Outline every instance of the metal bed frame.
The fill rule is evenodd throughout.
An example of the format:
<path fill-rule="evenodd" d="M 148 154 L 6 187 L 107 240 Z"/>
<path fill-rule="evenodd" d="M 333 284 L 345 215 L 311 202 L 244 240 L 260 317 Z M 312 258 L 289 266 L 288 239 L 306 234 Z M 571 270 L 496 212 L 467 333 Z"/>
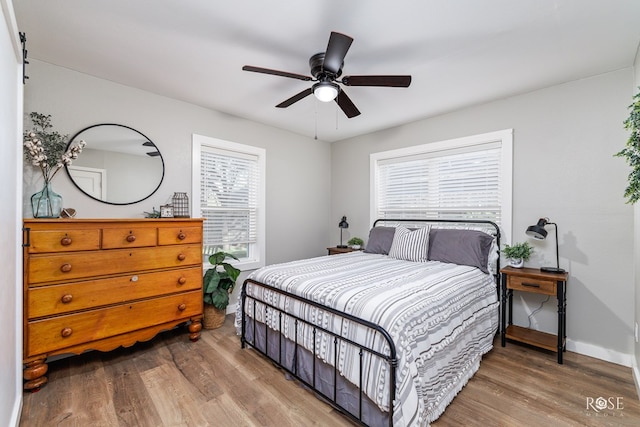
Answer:
<path fill-rule="evenodd" d="M 250 346 L 300 382 L 311 389 L 325 400 L 334 408 L 360 425 L 367 425 L 363 420 L 363 394 L 362 390 L 363 372 L 363 360 L 365 353 L 381 359 L 388 364 L 389 378 L 388 426 L 393 426 L 393 406 L 396 391 L 395 374 L 398 363 L 395 344 L 387 331 L 379 325 L 306 299 L 301 297 L 256 281 L 248 278 L 243 284 L 241 292 L 241 310 L 242 314 L 241 335 L 241 347 Z M 360 368 L 359 384 L 355 385 L 359 391 L 358 402 L 358 413 L 354 414 L 347 408 L 342 406 L 337 399 L 338 392 L 337 385 L 339 375 L 337 366 L 333 366 L 333 386 L 332 395 L 322 392 L 317 385 L 316 378 L 316 343 L 315 338 L 317 331 L 330 335 L 334 345 L 334 360 L 337 360 L 338 345 L 341 341 L 358 348 Z M 264 287 L 274 292 L 326 311 L 353 322 L 380 334 L 387 344 L 389 349 L 388 354 L 383 354 L 289 313 L 285 313 L 279 308 L 265 301 L 257 300 L 253 297 L 248 295 L 246 289 L 248 284 Z M 289 339 L 282 337 L 282 326 L 283 316 L 294 319 L 295 330 L 294 355 L 296 361 L 300 344 L 298 342 L 298 327 L 301 323 L 310 327 L 314 338 L 313 349 L 313 372 L 311 381 L 306 380 L 298 370 L 298 362 L 293 363 L 293 370 L 282 362 L 282 354 L 283 342 Z M 379 219 L 374 222 L 374 227 L 381 222 L 395 224 L 403 223 L 410 224 L 420 223 L 481 225 L 495 229 L 496 246 L 499 252 L 500 244 L 500 229 L 494 222 L 485 220 L 445 220 L 423 219 Z M 270 310 L 277 313 L 279 324 L 278 328 L 277 357 L 270 356 L 268 342 L 269 336 L 267 324 L 256 320 L 256 302 L 263 305 L 265 311 Z M 265 332 L 264 350 L 259 347 L 256 342 L 256 331 L 258 326 L 263 327 Z M 498 256 L 494 278 L 500 302 L 500 257 Z M 245 309 L 247 298 L 254 300 L 252 317 L 248 320 Z M 252 340 L 247 339 L 247 321 L 252 322 Z"/>

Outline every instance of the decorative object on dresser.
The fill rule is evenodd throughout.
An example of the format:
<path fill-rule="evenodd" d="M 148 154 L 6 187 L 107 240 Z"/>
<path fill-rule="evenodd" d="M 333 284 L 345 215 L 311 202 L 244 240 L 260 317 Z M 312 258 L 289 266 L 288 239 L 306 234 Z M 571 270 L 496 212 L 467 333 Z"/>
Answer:
<path fill-rule="evenodd" d="M 23 241 L 24 271 L 24 335 L 23 353 L 25 389 L 36 390 L 46 383 L 47 357 L 60 354 L 78 354 L 88 350 L 109 351 L 121 346 L 129 347 L 139 341 L 147 341 L 162 331 L 188 322 L 189 338 L 194 341 L 199 338 L 202 318 L 202 219 L 162 220 L 136 219 L 63 219 L 55 220 L 33 219 L 24 221 Z"/>
<path fill-rule="evenodd" d="M 212 267 L 206 271 L 203 279 L 204 309 L 204 327 L 207 329 L 215 329 L 221 327 L 224 322 L 226 314 L 226 309 L 229 303 L 229 296 L 235 287 L 235 283 L 241 271 L 229 263 L 225 262 L 226 258 L 231 258 L 238 260 L 236 256 L 222 251 L 218 251 L 209 257 L 209 261 Z"/>
<path fill-rule="evenodd" d="M 557 230 L 557 223 L 549 222 L 549 218 L 540 218 L 536 225 L 529 226 L 526 231 L 526 234 L 537 239 L 541 240 L 545 239 L 548 233 L 545 228 L 546 225 L 553 225 L 555 230 L 555 238 L 556 260 L 556 267 L 542 267 L 539 269 L 543 272 L 556 273 L 563 273 L 566 271 L 559 267 L 558 235 Z"/>
<path fill-rule="evenodd" d="M 346 216 L 343 216 L 340 222 L 339 221 L 340 235 L 340 244 L 336 247 L 339 248 L 346 248 L 347 246 L 343 244 L 343 230 L 349 227 Z"/>
<path fill-rule="evenodd" d="M 168 204 L 166 205 L 161 205 L 160 208 L 160 217 L 163 218 L 173 218 L 174 216 L 174 210 L 172 205 Z"/>
<path fill-rule="evenodd" d="M 522 268 L 525 262 L 529 260 L 531 255 L 534 251 L 534 248 L 527 242 L 523 242 L 521 243 L 517 243 L 511 246 L 506 244 L 503 249 L 503 253 L 508 260 L 510 261 L 510 265 L 515 268 Z"/>
<path fill-rule="evenodd" d="M 563 364 L 563 353 L 566 349 L 566 286 L 568 276 L 567 272 L 557 273 L 544 272 L 539 269 L 527 268 L 516 269 L 511 267 L 506 267 L 500 270 L 502 275 L 501 284 L 501 294 L 502 298 L 501 307 L 501 344 L 504 348 L 507 339 L 524 343 L 548 350 L 557 352 L 557 360 L 559 364 Z M 556 335 L 518 326 L 513 325 L 513 304 L 512 299 L 514 290 L 524 292 L 556 296 L 558 305 L 558 322 Z"/>
<path fill-rule="evenodd" d="M 173 212 L 173 216 L 177 218 L 190 218 L 189 207 L 189 200 L 186 192 L 175 192 L 172 198 Z"/>
<path fill-rule="evenodd" d="M 72 161 L 76 159 L 86 144 L 84 140 L 79 140 L 72 144 L 66 142 L 68 135 L 62 135 L 56 131 L 52 131 L 51 116 L 33 112 L 29 116 L 33 124 L 33 129 L 24 132 L 24 153 L 29 158 L 32 165 L 40 168 L 44 181 L 42 189 L 31 196 L 32 213 L 35 218 L 59 218 L 62 208 L 62 196 L 54 192 L 51 186 L 52 179 L 63 166 L 71 165 Z"/>

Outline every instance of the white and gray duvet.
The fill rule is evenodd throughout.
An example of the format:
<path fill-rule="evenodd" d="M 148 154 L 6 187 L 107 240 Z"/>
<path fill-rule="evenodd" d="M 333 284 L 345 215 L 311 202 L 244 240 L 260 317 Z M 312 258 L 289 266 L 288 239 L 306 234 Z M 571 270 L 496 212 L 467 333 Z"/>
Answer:
<path fill-rule="evenodd" d="M 498 301 L 494 277 L 473 267 L 429 261 L 422 263 L 398 260 L 382 255 L 353 252 L 348 254 L 321 257 L 263 267 L 250 275 L 251 279 L 339 310 L 383 327 L 393 339 L 397 351 L 396 390 L 393 420 L 394 426 L 423 426 L 436 419 L 477 370 L 483 354 L 490 350 L 498 325 Z M 310 327 L 298 326 L 296 336 L 293 320 L 285 317 L 284 321 L 272 310 L 267 310 L 258 302 L 255 307 L 252 297 L 270 304 L 383 354 L 388 354 L 388 347 L 379 334 L 326 311 L 284 296 L 268 288 L 248 283 L 246 290 L 248 297 L 244 313 L 268 325 L 304 347 L 326 363 L 336 366 L 333 340 L 325 333 L 313 333 Z M 375 357 L 364 357 L 364 377 L 362 390 L 383 411 L 388 412 L 389 389 L 387 364 Z M 341 375 L 355 385 L 359 384 L 360 368 L 357 348 L 340 341 L 338 345 L 338 369 Z M 241 324 L 241 309 L 238 303 L 236 326 Z"/>

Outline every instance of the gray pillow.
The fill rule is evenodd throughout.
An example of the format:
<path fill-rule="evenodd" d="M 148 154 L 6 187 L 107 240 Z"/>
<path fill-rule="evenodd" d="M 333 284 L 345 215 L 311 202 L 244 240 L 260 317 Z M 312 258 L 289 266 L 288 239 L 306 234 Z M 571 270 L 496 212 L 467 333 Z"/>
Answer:
<path fill-rule="evenodd" d="M 390 249 L 392 244 L 395 231 L 395 227 L 391 227 L 375 226 L 370 231 L 368 241 L 364 252 L 368 253 L 388 255 Z"/>
<path fill-rule="evenodd" d="M 432 228 L 430 233 L 429 242 L 429 251 L 428 256 L 429 260 L 477 267 L 485 273 L 489 274 L 488 265 L 488 259 L 493 240 L 493 237 L 481 231 L 475 230 L 447 229 L 438 229 Z"/>

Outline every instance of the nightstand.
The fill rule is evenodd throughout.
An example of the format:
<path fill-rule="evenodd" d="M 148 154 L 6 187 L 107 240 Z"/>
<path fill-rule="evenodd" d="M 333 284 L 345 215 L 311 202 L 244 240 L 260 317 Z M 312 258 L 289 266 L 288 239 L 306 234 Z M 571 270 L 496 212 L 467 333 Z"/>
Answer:
<path fill-rule="evenodd" d="M 363 249 L 354 249 L 350 247 L 341 248 L 339 247 L 329 247 L 328 249 L 327 247 L 328 253 L 328 255 L 334 255 L 338 254 L 347 253 L 355 251 L 362 250 Z"/>
<path fill-rule="evenodd" d="M 563 363 L 563 353 L 566 349 L 566 288 L 568 273 L 551 273 L 543 272 L 538 269 L 505 267 L 501 271 L 501 343 L 504 348 L 507 339 L 524 343 L 541 348 L 557 352 L 559 365 Z M 518 326 L 512 324 L 513 305 L 512 300 L 514 290 L 516 291 L 555 296 L 557 300 L 558 325 L 556 335 Z"/>

